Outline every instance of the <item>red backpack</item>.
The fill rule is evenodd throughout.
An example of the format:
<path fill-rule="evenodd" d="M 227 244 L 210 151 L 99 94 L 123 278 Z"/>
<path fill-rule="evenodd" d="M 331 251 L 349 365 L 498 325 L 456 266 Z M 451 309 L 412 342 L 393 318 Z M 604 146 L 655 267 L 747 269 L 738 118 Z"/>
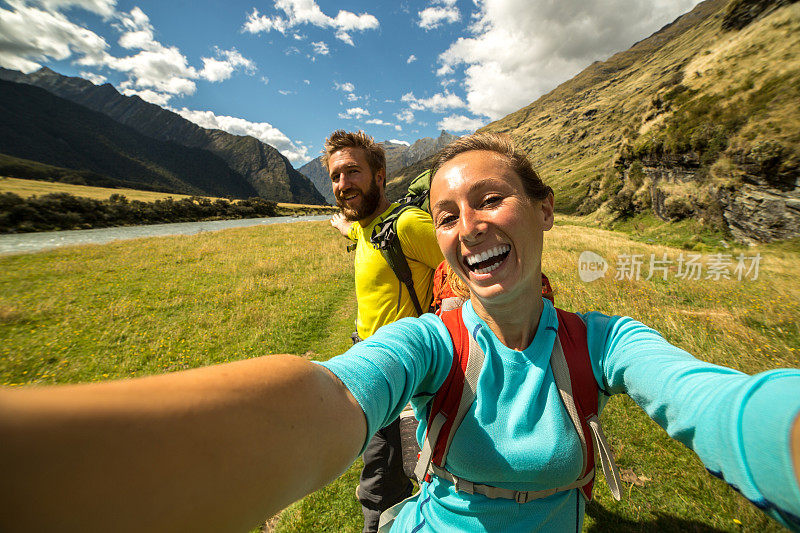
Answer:
<path fill-rule="evenodd" d="M 595 449 L 599 452 L 605 477 L 615 499 L 620 500 L 620 481 L 618 471 L 600 425 L 598 414 L 598 387 L 592 371 L 588 351 L 586 327 L 581 317 L 576 314 L 556 309 L 559 324 L 558 333 L 551 356 L 551 366 L 562 401 L 580 437 L 583 453 L 583 467 L 578 480 L 566 486 L 539 491 L 518 491 L 481 484 L 455 476 L 445 469 L 446 457 L 455 432 L 474 401 L 478 377 L 483 365 L 484 355 L 473 335 L 467 331 L 462 319 L 461 306 L 442 312 L 441 317 L 451 336 L 454 347 L 453 363 L 446 379 L 432 400 L 425 439 L 414 472 L 418 480 L 430 481 L 433 474 L 450 481 L 457 491 L 482 494 L 490 498 L 507 498 L 522 503 L 549 496 L 557 492 L 578 488 L 587 500 L 591 500 L 595 469 Z M 549 288 L 547 278 L 543 276 L 543 283 Z"/>

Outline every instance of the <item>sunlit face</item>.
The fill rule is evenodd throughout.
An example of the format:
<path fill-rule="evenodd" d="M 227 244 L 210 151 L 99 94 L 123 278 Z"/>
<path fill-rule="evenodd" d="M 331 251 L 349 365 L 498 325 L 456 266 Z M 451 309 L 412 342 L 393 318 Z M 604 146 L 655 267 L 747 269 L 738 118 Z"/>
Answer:
<path fill-rule="evenodd" d="M 541 263 L 543 232 L 553 227 L 553 200 L 552 195 L 545 200 L 530 200 L 524 191 L 521 179 L 513 170 L 504 157 L 492 151 L 470 151 L 458 155 L 446 163 L 437 171 L 430 190 L 431 208 L 438 243 L 446 259 L 456 274 L 467 284 L 473 297 L 483 301 L 515 297 L 532 290 L 538 295 L 541 285 Z"/>
<path fill-rule="evenodd" d="M 360 148 L 344 148 L 331 155 L 328 162 L 329 174 L 337 204 L 341 209 L 346 219 L 352 221 L 359 221 L 372 217 L 380 204 L 381 196 L 381 190 L 378 183 L 383 184 L 384 170 L 379 170 L 374 176 L 369 166 L 364 150 Z"/>

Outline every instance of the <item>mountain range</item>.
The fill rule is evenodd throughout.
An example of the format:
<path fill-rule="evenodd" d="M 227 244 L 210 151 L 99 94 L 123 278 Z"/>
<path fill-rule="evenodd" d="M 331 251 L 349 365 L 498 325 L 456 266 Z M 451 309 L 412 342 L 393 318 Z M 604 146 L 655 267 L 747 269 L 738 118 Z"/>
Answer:
<path fill-rule="evenodd" d="M 486 126 L 483 130 L 510 134 L 529 154 L 547 182 L 555 189 L 557 207 L 563 212 L 621 218 L 650 213 L 666 221 L 693 218 L 727 231 L 740 242 L 763 242 L 800 236 L 800 5 L 793 0 L 707 0 L 645 40 L 603 62 L 597 62 L 530 105 Z"/>
<path fill-rule="evenodd" d="M 417 140 L 411 145 L 389 141 L 379 143 L 384 149 L 386 157 L 387 177 L 387 195 L 394 190 L 389 188 L 389 183 L 394 175 L 406 168 L 430 157 L 458 137 L 443 130 L 437 138 L 425 137 Z M 297 169 L 303 174 L 309 178 L 330 204 L 335 205 L 335 200 L 332 190 L 328 173 L 322 164 L 322 155 Z M 405 190 L 399 190 L 389 198 L 396 199 L 404 194 Z"/>
<path fill-rule="evenodd" d="M 724 231 L 740 242 L 753 243 L 800 237 L 800 4 L 795 0 L 706 0 L 656 33 L 602 62 L 597 62 L 527 106 L 478 130 L 508 134 L 526 151 L 545 181 L 554 188 L 558 212 L 591 216 L 602 222 L 651 215 L 668 222 L 692 218 L 709 228 Z M 411 180 L 432 163 L 430 157 L 393 174 L 386 187 L 390 198 L 401 197 Z"/>
<path fill-rule="evenodd" d="M 123 96 L 110 84 L 96 85 L 81 78 L 63 76 L 45 67 L 30 74 L 0 68 L 0 79 L 37 87 L 83 108 L 101 114 L 147 138 L 166 143 L 161 149 L 178 145 L 195 151 L 199 150 L 219 160 L 229 169 L 218 174 L 211 173 L 220 164 L 213 162 L 206 177 L 196 179 L 194 183 L 187 183 L 173 174 L 172 178 L 172 193 L 198 189 L 200 194 L 219 195 L 219 188 L 226 190 L 223 196 L 257 195 L 273 201 L 312 204 L 322 204 L 326 201 L 307 178 L 295 170 L 287 159 L 274 148 L 250 136 L 238 136 L 221 131 L 202 128 L 173 112 L 147 102 L 136 96 Z M 38 161 L 71 161 L 85 166 L 71 167 L 80 170 L 107 168 L 107 163 L 92 160 L 106 157 L 98 152 L 97 147 L 113 144 L 118 156 L 131 162 L 139 161 L 144 166 L 152 165 L 153 154 L 140 150 L 147 143 L 137 139 L 137 146 L 127 146 L 119 139 L 107 144 L 101 138 L 92 146 L 71 146 L 52 142 L 52 137 L 38 149 L 28 150 L 28 154 L 16 157 Z M 79 137 L 78 132 L 69 130 L 84 120 L 88 123 L 98 120 L 98 116 L 87 113 L 85 119 L 77 118 L 80 108 L 71 105 L 69 112 L 73 119 L 60 121 L 62 130 L 53 137 Z M 27 113 L 34 117 L 39 115 L 32 103 L 43 97 L 38 93 L 26 108 L 24 99 L 13 104 L 16 112 L 23 116 Z M 0 153 L 11 157 L 10 148 L 19 149 L 18 143 L 0 143 Z M 215 182 L 215 190 L 198 188 L 198 180 Z M 35 143 L 40 139 L 35 136 L 29 139 Z M 189 165 L 185 172 L 194 172 Z M 154 173 L 164 174 L 163 168 Z M 186 156 L 175 154 L 178 159 Z M 105 178 L 118 176 L 108 174 Z"/>
<path fill-rule="evenodd" d="M 525 107 L 485 126 L 482 130 L 509 134 L 527 153 L 547 183 L 554 187 L 557 210 L 605 221 L 654 216 L 665 221 L 696 220 L 745 244 L 800 237 L 800 4 L 795 0 L 707 0 L 649 37 L 601 62 L 597 62 Z M 215 176 L 208 180 L 230 189 L 229 195 L 247 194 L 247 187 L 270 200 L 334 204 L 328 177 L 317 157 L 297 171 L 276 150 L 258 140 L 202 128 L 169 111 L 137 98 L 121 96 L 111 85 L 96 86 L 84 79 L 64 77 L 45 68 L 29 75 L 0 68 L 0 79 L 36 86 L 53 94 L 2 88 L 1 110 L 8 119 L 0 127 L 0 169 L 31 160 L 59 167 L 83 169 L 80 179 L 148 180 L 149 187 L 207 191 L 213 185 L 179 162 L 191 160 Z M 437 138 L 421 139 L 410 146 L 384 141 L 387 158 L 387 194 L 391 200 L 403 195 L 410 180 L 430 165 L 433 154 L 456 137 L 444 132 Z M 94 125 L 87 131 L 65 133 L 71 124 L 84 120 Z M 170 146 L 171 154 L 162 153 L 137 134 Z M 105 163 L 91 158 L 101 145 L 108 154 Z M 110 175 L 109 165 L 128 173 Z M 52 98 L 63 98 L 76 105 L 60 104 Z M 23 124 L 28 115 L 33 124 Z"/>

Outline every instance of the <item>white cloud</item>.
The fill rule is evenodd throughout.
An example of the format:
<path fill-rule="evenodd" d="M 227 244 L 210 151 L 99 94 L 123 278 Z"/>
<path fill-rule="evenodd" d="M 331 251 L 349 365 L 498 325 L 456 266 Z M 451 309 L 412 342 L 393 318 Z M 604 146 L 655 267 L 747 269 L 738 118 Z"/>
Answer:
<path fill-rule="evenodd" d="M 135 7 L 129 12 L 116 14 L 115 27 L 121 32 L 119 43 L 123 48 L 140 51 L 130 56 L 116 58 L 106 55 L 101 63 L 105 66 L 128 74 L 128 79 L 119 85 L 125 94 L 137 94 L 151 102 L 165 102 L 163 98 L 169 99 L 169 95 L 181 95 L 193 94 L 196 90 L 195 79 L 205 79 L 212 82 L 219 82 L 229 79 L 236 70 L 243 70 L 249 74 L 255 73 L 255 63 L 241 55 L 236 49 L 224 50 L 214 47 L 214 57 L 202 57 L 203 68 L 199 70 L 189 65 L 186 56 L 176 47 L 167 47 L 155 39 L 153 27 L 147 15 L 139 7 Z"/>
<path fill-rule="evenodd" d="M 79 73 L 81 77 L 90 81 L 96 85 L 101 85 L 107 81 L 106 77 L 102 75 L 87 71 L 83 71 Z"/>
<path fill-rule="evenodd" d="M 403 122 L 410 123 L 414 120 L 414 115 L 413 111 L 409 109 L 405 109 L 395 114 L 395 116 L 398 120 Z"/>
<path fill-rule="evenodd" d="M 161 93 L 148 89 L 139 90 L 135 89 L 127 88 L 121 90 L 121 93 L 127 96 L 138 96 L 146 101 L 162 107 L 166 106 L 173 95 L 169 94 Z"/>
<path fill-rule="evenodd" d="M 413 54 L 409 56 L 406 62 L 409 64 L 417 60 L 417 57 Z"/>
<path fill-rule="evenodd" d="M 462 115 L 451 115 L 438 122 L 437 128 L 441 130 L 446 130 L 452 132 L 472 132 L 485 125 L 486 121 L 474 118 L 470 118 Z"/>
<path fill-rule="evenodd" d="M 349 82 L 341 83 L 341 84 L 337 82 L 334 81 L 334 88 L 345 92 L 354 92 L 355 88 L 353 84 Z"/>
<path fill-rule="evenodd" d="M 394 127 L 395 125 L 389 122 L 383 121 L 385 120 L 374 118 L 376 119 L 370 119 L 366 121 L 367 124 L 378 125 Z"/>
<path fill-rule="evenodd" d="M 262 75 L 261 80 L 265 85 L 269 84 L 270 80 L 267 76 L 263 76 Z"/>
<path fill-rule="evenodd" d="M 370 112 L 360 107 L 356 107 L 354 108 L 349 108 L 343 113 L 339 113 L 338 116 L 341 119 L 359 119 L 365 116 L 369 116 Z"/>
<path fill-rule="evenodd" d="M 255 64 L 253 61 L 242 56 L 235 48 L 230 50 L 221 50 L 215 46 L 215 53 L 218 58 L 201 58 L 205 66 L 199 74 L 200 77 L 213 82 L 223 81 L 230 78 L 233 72 L 237 69 L 242 69 L 249 74 L 254 74 L 256 69 Z"/>
<path fill-rule="evenodd" d="M 394 139 L 390 139 L 388 142 L 395 144 L 405 145 L 406 146 L 410 146 L 410 143 L 406 141 Z"/>
<path fill-rule="evenodd" d="M 173 109 L 178 114 L 200 126 L 205 128 L 222 130 L 235 135 L 250 135 L 276 148 L 294 164 L 305 163 L 311 159 L 308 155 L 308 149 L 299 142 L 292 141 L 289 137 L 270 124 L 265 122 L 258 123 L 245 120 L 240 118 L 221 115 L 216 115 L 211 111 L 190 110 L 185 107 L 179 110 Z"/>
<path fill-rule="evenodd" d="M 331 17 L 322 12 L 315 0 L 274 0 L 274 10 L 282 11 L 283 15 L 277 14 L 271 17 L 260 14 L 258 10 L 254 8 L 248 16 L 242 30 L 255 34 L 274 30 L 284 34 L 289 30 L 300 25 L 309 24 L 321 28 L 332 28 L 335 32 L 335 37 L 350 45 L 354 45 L 349 32 L 356 31 L 363 31 L 379 28 L 379 20 L 369 13 L 357 14 L 347 11 L 340 10 L 335 17 Z"/>
<path fill-rule="evenodd" d="M 171 96 L 193 94 L 196 90 L 195 79 L 205 79 L 216 82 L 228 79 L 235 70 L 243 70 L 251 74 L 255 71 L 255 64 L 234 49 L 226 50 L 215 49 L 215 57 L 202 57 L 204 67 L 199 70 L 189 65 L 188 60 L 177 47 L 165 46 L 155 39 L 153 27 L 147 15 L 137 6 L 126 12 L 115 12 L 116 1 L 110 0 L 38 0 L 35 4 L 26 0 L 8 0 L 7 4 L 12 10 L 0 9 L 0 65 L 29 72 L 40 67 L 39 61 L 72 59 L 79 66 L 107 68 L 127 74 L 127 79 L 117 86 L 124 95 L 137 94 L 148 101 L 162 105 L 166 104 Z M 102 37 L 72 22 L 60 10 L 80 8 L 102 15 L 119 34 L 118 44 L 133 54 L 116 58 L 107 52 L 108 44 Z M 92 71 L 88 79 L 105 81 L 106 77 Z"/>
<path fill-rule="evenodd" d="M 42 5 L 47 11 L 58 11 L 72 7 L 78 7 L 88 11 L 96 13 L 102 16 L 107 17 L 114 13 L 116 5 L 116 0 L 38 0 L 38 4 Z"/>
<path fill-rule="evenodd" d="M 10 10 L 0 8 L 0 65 L 30 72 L 40 67 L 39 61 L 74 59 L 73 63 L 81 66 L 106 68 L 124 73 L 128 77 L 117 86 L 124 95 L 136 95 L 158 105 L 166 105 L 173 96 L 192 94 L 197 90 L 195 80 L 200 79 L 217 82 L 229 79 L 234 71 L 242 70 L 250 74 L 255 73 L 255 64 L 240 54 L 236 49 L 224 50 L 214 47 L 214 57 L 202 57 L 203 69 L 195 69 L 177 47 L 164 45 L 155 39 L 155 32 L 148 16 L 138 7 L 134 7 L 128 12 L 116 12 L 116 0 L 6 0 Z M 118 43 L 124 49 L 132 51 L 129 56 L 115 57 L 108 53 L 108 45 L 104 38 L 72 22 L 60 10 L 79 8 L 101 15 L 119 34 Z M 95 83 L 103 83 L 107 77 L 88 69 L 81 74 Z"/>
<path fill-rule="evenodd" d="M 436 6 L 431 6 L 418 13 L 419 19 L 418 25 L 424 29 L 429 30 L 437 28 L 444 23 L 454 23 L 460 21 L 460 12 L 455 6 L 446 6 L 442 7 Z"/>
<path fill-rule="evenodd" d="M 339 83 L 334 80 L 334 89 L 342 91 L 346 93 L 346 100 L 349 102 L 355 102 L 360 98 L 354 94 L 355 88 L 353 83 L 349 82 Z"/>
<path fill-rule="evenodd" d="M 196 90 L 196 85 L 193 79 L 198 77 L 197 70 L 188 65 L 186 57 L 175 47 L 162 47 L 155 50 L 143 50 L 134 55 L 119 58 L 109 57 L 105 60 L 106 66 L 129 75 L 129 79 L 120 84 L 120 88 L 150 89 L 174 95 L 182 95 L 193 94 Z"/>
<path fill-rule="evenodd" d="M 288 90 L 278 90 L 278 92 L 282 95 L 286 96 L 287 95 L 295 94 L 294 91 Z"/>
<path fill-rule="evenodd" d="M 402 127 L 399 125 L 395 125 L 394 127 L 396 131 L 402 131 Z"/>
<path fill-rule="evenodd" d="M 326 43 L 322 41 L 317 42 L 312 42 L 311 44 L 314 50 L 314 53 L 318 55 L 329 55 L 329 49 Z"/>
<path fill-rule="evenodd" d="M 98 64 L 105 55 L 108 44 L 101 36 L 68 20 L 66 16 L 58 12 L 30 6 L 23 0 L 6 0 L 10 10 L 0 8 L 0 65 L 28 73 L 41 67 L 39 61 L 56 60 L 65 60 L 75 55 L 84 60 L 86 65 Z M 94 9 L 104 11 L 112 3 L 98 1 L 85 3 Z M 52 9 L 58 8 L 59 2 L 41 2 L 46 9 L 52 3 Z M 79 1 L 69 2 L 64 1 L 61 5 L 80 5 Z"/>
<path fill-rule="evenodd" d="M 416 98 L 412 92 L 406 93 L 401 97 L 401 101 L 407 103 L 410 109 L 415 111 L 428 110 L 437 113 L 443 113 L 450 109 L 466 108 L 466 104 L 461 98 L 454 94 L 446 91 L 445 93 L 438 93 L 429 98 L 421 99 Z"/>
<path fill-rule="evenodd" d="M 303 82 L 307 85 L 311 85 L 311 81 L 307 79 L 304 79 Z"/>
<path fill-rule="evenodd" d="M 439 58 L 442 67 L 436 73 L 442 77 L 452 73 L 463 64 L 469 109 L 474 114 L 497 119 L 526 105 L 589 65 L 592 61 L 605 59 L 615 52 L 629 48 L 633 43 L 647 36 L 697 4 L 699 0 L 596 0 L 592 2 L 581 0 L 564 0 L 557 2 L 546 0 L 475 0 L 479 10 L 471 27 L 472 37 L 457 39 Z"/>

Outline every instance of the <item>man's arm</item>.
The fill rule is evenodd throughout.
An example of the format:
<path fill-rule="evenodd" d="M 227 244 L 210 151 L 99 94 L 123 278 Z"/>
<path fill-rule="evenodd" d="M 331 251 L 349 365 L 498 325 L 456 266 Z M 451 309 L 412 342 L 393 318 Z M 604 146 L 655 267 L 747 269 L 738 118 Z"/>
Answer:
<path fill-rule="evenodd" d="M 349 233 L 352 226 L 352 222 L 346 220 L 342 213 L 336 213 L 330 220 L 330 224 L 335 228 L 340 231 L 342 235 L 349 238 Z"/>
<path fill-rule="evenodd" d="M 0 390 L 0 531 L 43 531 L 56 525 L 59 531 L 245 531 L 292 502 L 332 481 L 355 459 L 367 435 L 363 411 L 343 384 L 325 368 L 293 356 L 271 356 L 159 376 L 100 384 Z"/>

